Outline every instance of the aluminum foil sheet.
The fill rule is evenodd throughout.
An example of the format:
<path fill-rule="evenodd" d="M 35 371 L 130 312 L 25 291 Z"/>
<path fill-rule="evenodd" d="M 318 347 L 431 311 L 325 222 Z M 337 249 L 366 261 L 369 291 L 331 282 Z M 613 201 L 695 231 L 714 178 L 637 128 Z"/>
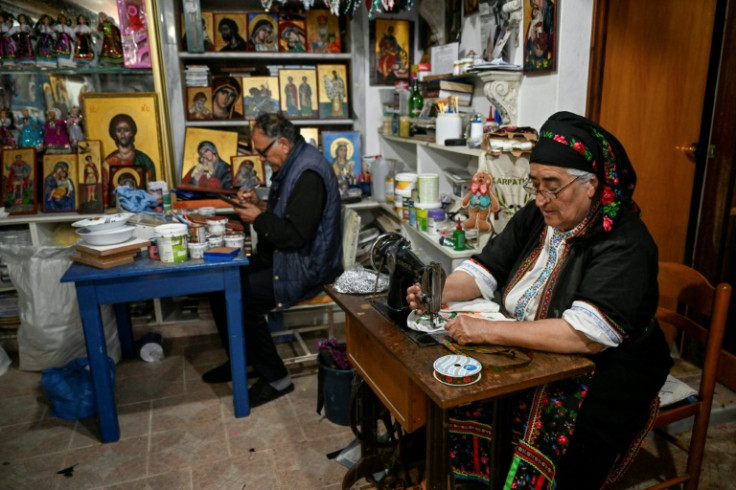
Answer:
<path fill-rule="evenodd" d="M 377 286 L 376 283 L 376 272 L 372 270 L 367 269 L 358 264 L 350 267 L 339 276 L 333 285 L 335 290 L 340 293 L 347 294 L 372 294 L 375 288 L 376 292 L 383 292 L 387 290 L 389 285 L 389 278 L 387 274 L 379 274 Z"/>

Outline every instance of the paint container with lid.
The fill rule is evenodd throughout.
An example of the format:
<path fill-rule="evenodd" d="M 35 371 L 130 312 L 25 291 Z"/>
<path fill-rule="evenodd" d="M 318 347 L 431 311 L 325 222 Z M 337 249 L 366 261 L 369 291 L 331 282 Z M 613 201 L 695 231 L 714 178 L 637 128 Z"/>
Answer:
<path fill-rule="evenodd" d="M 221 236 L 225 235 L 228 221 L 228 217 L 218 216 L 214 216 L 206 219 L 207 230 L 210 236 Z"/>
<path fill-rule="evenodd" d="M 139 354 L 142 360 L 146 362 L 155 362 L 163 360 L 165 356 L 162 343 L 162 337 L 159 333 L 153 332 L 149 332 L 142 336 L 139 342 L 140 347 L 139 350 Z"/>
<path fill-rule="evenodd" d="M 187 225 L 175 223 L 177 224 L 168 224 L 156 226 L 154 229 L 157 239 L 159 255 L 162 262 L 176 263 L 188 260 L 188 232 Z"/>
<path fill-rule="evenodd" d="M 227 247 L 232 247 L 242 249 L 244 244 L 245 236 L 244 232 L 229 232 L 224 237 L 224 245 Z"/>

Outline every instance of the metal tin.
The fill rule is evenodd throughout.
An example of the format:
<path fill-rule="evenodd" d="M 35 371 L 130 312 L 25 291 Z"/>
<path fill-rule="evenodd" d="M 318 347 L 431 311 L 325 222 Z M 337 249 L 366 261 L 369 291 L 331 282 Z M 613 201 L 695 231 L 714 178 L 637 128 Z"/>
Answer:
<path fill-rule="evenodd" d="M 150 244 L 148 248 L 148 255 L 151 260 L 159 260 L 160 257 L 157 242 L 158 241 L 154 238 L 149 238 Z"/>
<path fill-rule="evenodd" d="M 206 227 L 201 224 L 196 224 L 194 223 L 189 226 L 190 243 L 207 243 L 207 234 Z"/>

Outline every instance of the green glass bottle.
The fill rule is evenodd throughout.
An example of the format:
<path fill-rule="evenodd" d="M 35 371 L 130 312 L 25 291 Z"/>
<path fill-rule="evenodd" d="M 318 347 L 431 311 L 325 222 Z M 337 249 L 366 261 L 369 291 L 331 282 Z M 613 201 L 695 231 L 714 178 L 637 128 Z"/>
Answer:
<path fill-rule="evenodd" d="M 419 81 L 415 78 L 413 81 L 412 89 L 410 93 L 409 100 L 409 118 L 417 118 L 421 113 L 423 109 L 424 105 L 424 101 L 422 93 L 419 87 Z"/>

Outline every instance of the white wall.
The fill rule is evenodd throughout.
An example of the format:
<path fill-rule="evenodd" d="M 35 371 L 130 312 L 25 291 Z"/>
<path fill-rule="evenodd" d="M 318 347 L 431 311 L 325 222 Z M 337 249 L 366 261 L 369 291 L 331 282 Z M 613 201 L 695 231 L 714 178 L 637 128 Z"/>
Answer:
<path fill-rule="evenodd" d="M 557 68 L 555 73 L 523 76 L 519 92 L 519 126 L 531 126 L 538 129 L 551 114 L 560 110 L 566 110 L 585 115 L 586 105 L 590 44 L 592 24 L 593 4 L 592 0 L 566 0 L 558 3 L 557 21 L 558 25 Z M 357 54 L 356 61 L 360 63 L 361 57 L 366 65 L 362 79 L 355 81 L 365 86 L 365 114 L 357 114 L 364 130 L 364 155 L 380 154 L 378 130 L 382 122 L 382 108 L 379 96 L 379 90 L 386 87 L 370 86 L 370 72 L 368 68 L 369 53 L 368 32 L 368 19 L 364 9 L 354 17 L 352 28 L 354 35 L 365 35 L 365 52 Z M 472 49 L 480 53 L 480 18 L 477 13 L 464 19 L 462 38 L 460 44 L 460 51 Z M 474 97 L 474 110 L 484 115 L 488 114 L 490 104 L 484 97 L 481 84 L 477 82 Z M 511 62 L 523 65 L 523 27 L 518 31 L 518 48 L 510 38 Z M 416 20 L 418 15 L 416 8 L 410 11 L 391 17 Z M 421 53 L 415 53 L 415 63 L 419 60 Z M 526 1 L 523 8 L 529 8 Z"/>

